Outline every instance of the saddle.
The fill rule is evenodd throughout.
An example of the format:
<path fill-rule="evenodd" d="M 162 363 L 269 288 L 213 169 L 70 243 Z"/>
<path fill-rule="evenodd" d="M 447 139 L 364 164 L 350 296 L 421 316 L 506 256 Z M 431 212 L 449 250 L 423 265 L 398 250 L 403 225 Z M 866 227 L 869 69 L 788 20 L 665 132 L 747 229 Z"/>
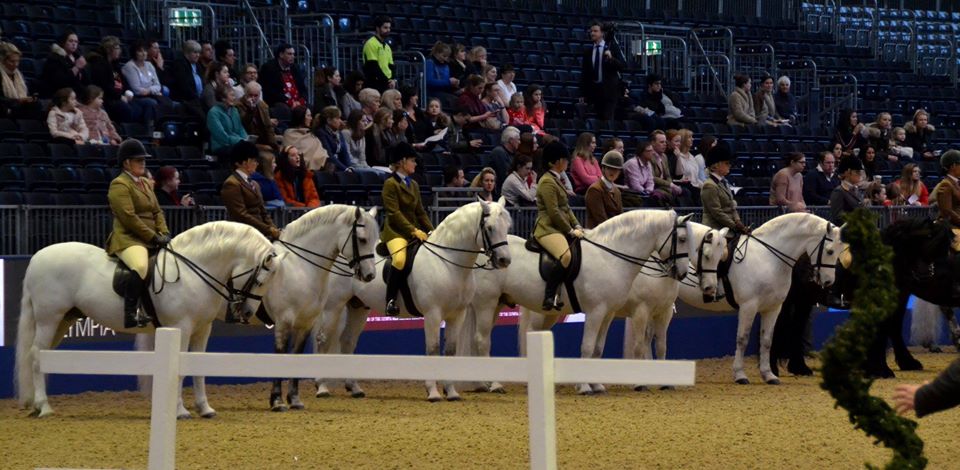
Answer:
<path fill-rule="evenodd" d="M 112 282 L 113 291 L 122 298 L 125 297 L 126 287 L 132 276 L 139 276 L 136 272 L 132 270 L 118 257 L 111 257 L 117 264 Z M 144 287 L 140 301 L 143 308 L 152 319 L 153 326 L 157 328 L 162 326 L 159 322 L 149 291 L 149 287 Z M 144 286 L 151 286 L 155 266 L 156 262 L 157 250 L 149 250 L 147 278 L 143 280 Z"/>
<path fill-rule="evenodd" d="M 722 282 L 724 293 L 717 296 L 715 301 L 726 300 L 729 305 L 735 309 L 739 309 L 739 305 L 735 299 L 733 289 L 728 276 L 731 267 L 735 258 L 737 248 L 741 235 L 740 233 L 735 233 L 727 242 L 725 253 L 726 255 L 720 262 L 717 267 L 717 274 L 718 280 Z"/>
<path fill-rule="evenodd" d="M 574 282 L 578 276 L 582 265 L 581 240 L 576 238 L 569 242 L 569 248 L 571 255 L 571 261 L 568 267 L 564 268 L 558 259 L 554 258 L 548 251 L 543 248 L 535 238 L 532 237 L 526 240 L 524 246 L 528 251 L 540 254 L 539 271 L 542 279 L 546 282 L 560 280 L 567 291 L 568 297 L 574 312 L 582 312 L 574 286 Z"/>
<path fill-rule="evenodd" d="M 409 243 L 406 248 L 406 262 L 403 269 L 399 271 L 395 270 L 389 262 L 385 263 L 382 272 L 382 278 L 385 284 L 389 283 L 391 276 L 400 276 L 400 293 L 407 311 L 412 315 L 418 317 L 423 317 L 422 313 L 416 306 L 413 300 L 412 292 L 408 283 L 408 278 L 413 266 L 415 258 L 421 245 L 420 243 Z M 378 243 L 375 250 L 377 254 L 386 258 L 390 257 L 389 251 L 384 243 Z"/>

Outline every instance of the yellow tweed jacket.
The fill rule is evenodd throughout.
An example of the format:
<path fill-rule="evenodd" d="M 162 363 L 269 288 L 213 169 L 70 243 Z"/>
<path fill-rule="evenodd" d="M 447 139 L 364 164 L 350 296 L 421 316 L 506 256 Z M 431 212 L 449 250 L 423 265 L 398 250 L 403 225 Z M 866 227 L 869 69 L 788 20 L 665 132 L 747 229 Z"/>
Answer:
<path fill-rule="evenodd" d="M 568 234 L 575 227 L 580 225 L 569 206 L 567 194 L 563 186 L 550 171 L 546 171 L 539 181 L 536 196 L 538 214 L 534 231 L 534 237 L 539 238 L 554 233 Z"/>
<path fill-rule="evenodd" d="M 381 241 L 385 243 L 390 240 L 400 237 L 411 242 L 414 238 L 413 232 L 416 228 L 424 232 L 429 232 L 433 230 L 432 224 L 422 204 L 419 186 L 416 181 L 411 180 L 409 188 L 398 174 L 394 173 L 384 182 L 382 193 L 383 206 L 386 213 L 384 226 L 381 232 Z"/>
<path fill-rule="evenodd" d="M 153 247 L 152 239 L 158 234 L 168 234 L 169 230 L 153 189 L 153 182 L 145 178 L 141 178 L 143 186 L 136 183 L 130 175 L 124 171 L 110 183 L 108 194 L 108 202 L 114 216 L 113 229 L 106 241 L 106 251 L 108 255 L 112 255 L 132 246 L 138 245 L 148 247 Z"/>

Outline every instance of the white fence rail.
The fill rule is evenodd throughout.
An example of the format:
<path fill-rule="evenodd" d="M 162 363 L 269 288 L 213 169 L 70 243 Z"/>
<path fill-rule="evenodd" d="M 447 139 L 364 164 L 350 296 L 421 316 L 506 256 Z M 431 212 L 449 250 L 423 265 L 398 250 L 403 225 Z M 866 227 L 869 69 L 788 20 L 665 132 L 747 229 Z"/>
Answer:
<path fill-rule="evenodd" d="M 598 383 L 690 386 L 695 382 L 695 363 L 691 361 L 672 361 L 555 359 L 552 333 L 548 332 L 527 333 L 527 358 L 432 357 L 410 356 L 283 355 L 271 354 L 199 353 L 180 352 L 180 329 L 159 328 L 154 352 L 40 351 L 40 370 L 44 373 L 111 375 L 153 375 L 150 443 L 148 469 L 175 469 L 176 416 L 178 397 L 178 382 L 182 376 L 283 378 L 294 377 L 348 377 L 360 379 L 479 381 L 524 382 L 528 383 L 528 401 L 530 468 L 539 470 L 556 468 L 556 432 L 554 383 Z"/>

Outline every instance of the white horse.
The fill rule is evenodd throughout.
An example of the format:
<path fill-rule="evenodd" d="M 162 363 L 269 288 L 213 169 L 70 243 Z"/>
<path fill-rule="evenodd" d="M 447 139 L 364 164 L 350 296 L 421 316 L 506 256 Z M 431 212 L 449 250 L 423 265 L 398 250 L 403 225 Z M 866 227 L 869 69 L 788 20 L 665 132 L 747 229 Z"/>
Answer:
<path fill-rule="evenodd" d="M 237 223 L 220 221 L 197 226 L 175 237 L 168 246 L 183 259 L 164 249 L 157 258 L 151 292 L 160 325 L 181 329 L 181 350 L 205 351 L 213 320 L 228 308 L 243 309 L 246 316 L 256 310 L 257 300 L 266 290 L 278 264 L 283 258 L 266 238 L 251 227 Z M 52 413 L 46 394 L 44 374 L 39 372 L 38 351 L 57 347 L 69 327 L 83 314 L 116 331 L 138 333 L 145 329 L 123 329 L 123 298 L 112 291 L 111 281 L 117 263 L 100 248 L 83 243 L 70 242 L 47 246 L 32 257 L 24 278 L 16 353 L 17 382 L 20 402 L 41 417 Z M 208 405 L 203 377 L 193 380 L 197 410 L 203 417 L 212 417 L 216 412 Z M 178 406 L 178 417 L 189 417 L 181 396 Z M 240 290 L 232 287 L 234 281 L 243 286 Z"/>
<path fill-rule="evenodd" d="M 303 353 L 305 340 L 322 310 L 329 274 L 365 283 L 375 279 L 374 249 L 379 238 L 379 229 L 376 219 L 376 207 L 368 212 L 357 207 L 344 205 L 329 205 L 314 209 L 285 227 L 278 242 L 274 242 L 278 253 L 290 252 L 285 261 L 278 269 L 263 302 L 266 312 L 274 322 L 275 353 Z M 287 408 L 282 399 L 282 380 L 275 379 L 270 398 L 271 410 L 284 412 Z M 304 408 L 298 392 L 299 379 L 293 377 L 286 399 L 292 409 Z M 338 255 L 346 261 L 337 261 Z"/>
<path fill-rule="evenodd" d="M 625 293 L 643 268 L 661 264 L 659 269 L 676 279 L 681 279 L 687 274 L 687 255 L 691 252 L 688 227 L 690 215 L 678 217 L 674 211 L 635 210 L 611 218 L 593 229 L 585 230 L 585 240 L 581 242 L 582 258 L 581 270 L 573 285 L 581 307 L 586 316 L 580 354 L 585 358 L 600 357 L 608 329 L 616 311 L 620 310 L 626 301 Z M 509 239 L 510 250 L 514 261 L 505 273 L 480 272 L 477 276 L 477 290 L 470 305 L 476 321 L 472 354 L 489 356 L 491 330 L 502 306 L 512 304 L 521 306 L 520 345 L 525 348 L 523 307 L 539 312 L 542 305 L 545 284 L 538 271 L 540 255 L 526 250 L 524 239 L 512 235 Z M 564 306 L 562 310 L 546 313 L 555 321 L 557 315 L 575 313 L 566 288 L 563 287 Z M 599 384 L 579 384 L 577 388 L 580 393 L 602 392 L 604 388 Z M 500 391 L 499 384 L 494 383 L 493 390 Z"/>
<path fill-rule="evenodd" d="M 440 355 L 440 322 L 446 322 L 444 355 L 452 355 L 456 352 L 457 334 L 467 305 L 475 289 L 474 272 L 477 267 L 478 255 L 486 253 L 493 268 L 502 270 L 511 264 L 511 252 L 506 246 L 507 236 L 512 220 L 502 198 L 498 203 L 474 202 L 461 207 L 444 219 L 430 235 L 415 258 L 408 280 L 414 303 L 424 316 L 426 351 L 427 355 Z M 369 308 L 385 311 L 385 284 L 380 276 L 373 282 L 361 283 L 342 277 L 329 278 L 324 315 L 316 322 L 317 353 L 333 353 L 352 354 L 366 321 Z M 429 401 L 443 400 L 435 381 L 426 381 Z M 443 382 L 443 387 L 448 400 L 458 400 L 460 397 L 452 382 Z M 365 395 L 354 380 L 347 380 L 347 388 L 354 397 Z M 317 379 L 318 389 L 317 396 L 329 396 L 329 390 L 323 379 Z M 397 297 L 403 313 L 410 313 L 402 295 Z M 345 306 L 348 310 L 344 328 L 341 321 Z M 378 256 L 378 264 L 387 260 Z"/>

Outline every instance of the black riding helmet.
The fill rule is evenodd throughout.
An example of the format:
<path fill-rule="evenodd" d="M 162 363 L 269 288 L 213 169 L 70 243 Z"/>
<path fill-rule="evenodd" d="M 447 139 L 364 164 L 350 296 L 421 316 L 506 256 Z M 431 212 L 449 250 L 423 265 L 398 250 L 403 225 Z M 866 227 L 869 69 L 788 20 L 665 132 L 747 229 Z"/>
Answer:
<path fill-rule="evenodd" d="M 144 159 L 152 157 L 146 151 L 145 147 L 138 139 L 128 138 L 119 145 L 117 152 L 117 160 L 118 166 L 122 167 L 124 161 L 131 159 Z"/>

